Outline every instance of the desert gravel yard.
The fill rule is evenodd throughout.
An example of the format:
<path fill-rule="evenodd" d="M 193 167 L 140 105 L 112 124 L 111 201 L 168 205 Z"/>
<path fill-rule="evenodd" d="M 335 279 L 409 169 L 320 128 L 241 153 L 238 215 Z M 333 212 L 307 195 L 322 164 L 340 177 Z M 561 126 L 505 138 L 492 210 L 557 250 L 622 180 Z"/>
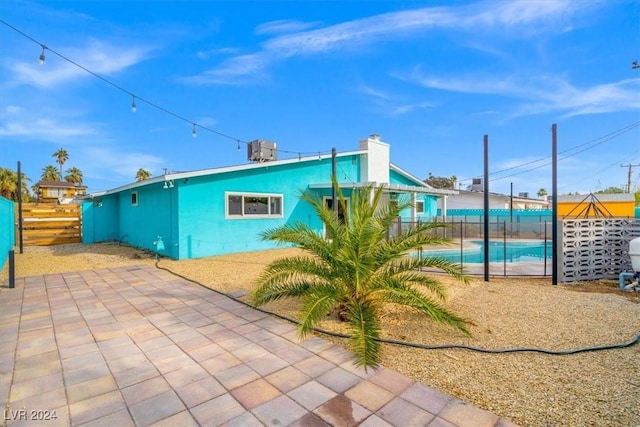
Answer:
<path fill-rule="evenodd" d="M 383 365 L 472 404 L 508 418 L 523 426 L 640 426 L 640 343 L 624 348 L 558 356 L 531 352 L 491 354 L 461 349 L 428 350 L 385 344 L 383 351 Z M 472 337 L 468 337 L 450 328 L 437 325 L 420 315 L 390 306 L 383 315 L 383 337 L 430 345 L 461 344 L 490 349 L 534 347 L 550 350 L 564 350 L 628 342 L 640 334 L 640 295 L 618 291 L 615 281 L 552 286 L 549 279 L 523 278 L 493 278 L 488 283 L 476 278 L 467 286 L 442 277 L 450 286 L 447 307 L 469 320 Z M 16 254 L 16 275 L 20 277 L 128 265 L 155 264 L 154 255 L 130 247 L 113 244 L 80 245 L 76 244 L 47 247 L 26 247 L 24 254 Z M 180 261 L 161 259 L 160 266 L 216 290 L 241 296 L 252 289 L 254 279 L 269 262 L 280 257 L 300 253 L 297 249 L 274 250 Z M 292 317 L 297 315 L 297 304 L 287 301 L 270 304 L 264 308 Z M 343 333 L 343 325 L 328 317 L 321 327 Z M 6 286 L 8 274 L 6 265 L 0 279 Z M 340 338 L 328 338 L 341 345 Z"/>

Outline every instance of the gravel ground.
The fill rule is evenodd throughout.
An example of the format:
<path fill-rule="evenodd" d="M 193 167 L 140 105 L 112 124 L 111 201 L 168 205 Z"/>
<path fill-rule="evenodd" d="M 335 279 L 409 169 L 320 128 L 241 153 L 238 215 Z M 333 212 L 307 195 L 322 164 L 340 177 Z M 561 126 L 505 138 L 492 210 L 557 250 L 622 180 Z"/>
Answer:
<path fill-rule="evenodd" d="M 640 345 L 619 349 L 558 356 L 529 352 L 490 354 L 460 349 L 426 350 L 384 344 L 382 364 L 472 404 L 506 417 L 523 426 L 640 426 Z M 450 328 L 435 325 L 420 315 L 390 306 L 384 313 L 384 337 L 426 344 L 462 344 L 493 349 L 527 347 L 562 350 L 626 342 L 640 333 L 640 295 L 618 291 L 616 281 L 552 286 L 549 279 L 521 278 L 515 279 L 493 278 L 487 283 L 475 278 L 468 286 L 441 277 L 449 286 L 449 298 L 446 305 L 458 314 L 470 320 L 472 337 L 467 337 Z M 151 264 L 155 262 L 151 254 L 125 246 L 101 244 L 97 245 L 63 245 L 48 247 L 25 247 L 25 254 L 16 254 L 16 275 L 20 277 L 124 265 Z M 296 249 L 275 250 L 180 261 L 162 259 L 158 265 L 217 290 L 241 294 L 250 290 L 257 275 L 272 259 L 301 252 Z M 269 304 L 267 308 L 294 317 L 298 306 L 288 301 Z M 322 327 L 342 332 L 345 327 L 330 318 L 322 323 Z M 6 285 L 8 272 L 6 266 L 0 275 L 0 281 Z M 345 344 L 341 339 L 329 338 L 339 344 Z"/>

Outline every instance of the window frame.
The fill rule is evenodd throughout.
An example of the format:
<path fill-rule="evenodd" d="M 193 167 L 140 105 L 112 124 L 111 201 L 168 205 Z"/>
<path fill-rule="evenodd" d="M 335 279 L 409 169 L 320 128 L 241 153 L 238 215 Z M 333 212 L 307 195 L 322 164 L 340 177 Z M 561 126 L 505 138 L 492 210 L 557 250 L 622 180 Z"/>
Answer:
<path fill-rule="evenodd" d="M 139 200 L 138 192 L 136 191 L 132 191 L 130 194 L 131 207 L 132 206 L 138 206 Z M 134 200 L 135 197 L 135 202 Z"/>
<path fill-rule="evenodd" d="M 425 201 L 423 200 L 416 200 L 415 206 L 415 210 L 416 214 L 424 214 L 425 212 Z"/>
<path fill-rule="evenodd" d="M 242 219 L 276 219 L 284 217 L 284 194 L 280 193 L 269 193 L 247 192 L 229 191 L 224 193 L 225 219 L 231 220 Z M 267 213 L 247 213 L 245 204 L 247 198 L 252 198 L 267 199 L 266 203 Z M 229 214 L 230 205 L 229 201 L 230 197 L 241 197 L 240 213 Z M 272 210 L 275 207 L 279 207 L 279 213 L 273 213 Z M 274 203 L 274 200 L 279 200 L 279 203 Z"/>

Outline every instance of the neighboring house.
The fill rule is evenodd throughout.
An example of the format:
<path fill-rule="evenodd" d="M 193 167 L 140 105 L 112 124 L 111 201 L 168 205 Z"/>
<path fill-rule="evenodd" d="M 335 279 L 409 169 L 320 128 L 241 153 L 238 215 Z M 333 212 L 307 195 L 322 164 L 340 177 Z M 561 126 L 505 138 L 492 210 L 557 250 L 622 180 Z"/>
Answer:
<path fill-rule="evenodd" d="M 112 190 L 90 195 L 93 200 L 83 203 L 83 242 L 120 241 L 134 246 L 157 251 L 162 255 L 177 259 L 197 258 L 221 254 L 251 251 L 274 248 L 273 243 L 261 241 L 259 235 L 263 230 L 302 221 L 323 234 L 323 225 L 309 205 L 298 198 L 301 192 L 308 190 L 325 199 L 328 206 L 332 203 L 332 155 L 321 155 L 294 159 L 261 162 L 237 166 L 168 174 L 129 184 Z M 390 147 L 375 134 L 360 142 L 359 151 L 337 153 L 335 157 L 336 178 L 348 202 L 353 189 L 369 185 L 385 188 L 384 201 L 411 200 L 414 207 L 402 213 L 403 221 L 428 221 L 437 215 L 437 198 L 458 193 L 457 191 L 435 189 L 390 162 Z"/>
<path fill-rule="evenodd" d="M 525 194 L 520 194 L 517 196 L 513 196 L 489 192 L 489 209 L 494 210 L 510 209 L 517 210 L 534 210 L 549 209 L 551 205 L 548 201 L 540 199 L 530 198 Z M 439 200 L 438 208 L 442 210 L 441 212 L 447 212 L 451 210 L 466 209 L 484 209 L 484 192 L 476 190 L 459 190 L 458 194 L 450 195 Z"/>
<path fill-rule="evenodd" d="M 60 204 L 70 203 L 77 198 L 86 195 L 87 187 L 76 183 L 56 181 L 41 181 L 37 183 L 38 188 L 37 201 L 43 203 L 62 203 Z"/>
<path fill-rule="evenodd" d="M 604 218 L 611 217 L 622 218 L 627 217 L 632 218 L 636 216 L 635 205 L 635 196 L 631 193 L 599 193 L 601 194 L 578 195 L 562 195 L 558 196 L 558 218 Z"/>

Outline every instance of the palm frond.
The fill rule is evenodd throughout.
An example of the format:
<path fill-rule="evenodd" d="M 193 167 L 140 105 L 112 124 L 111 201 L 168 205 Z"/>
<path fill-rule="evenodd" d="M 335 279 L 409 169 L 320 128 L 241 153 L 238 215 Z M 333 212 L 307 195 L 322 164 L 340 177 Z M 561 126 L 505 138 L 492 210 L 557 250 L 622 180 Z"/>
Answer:
<path fill-rule="evenodd" d="M 371 285 L 373 289 L 383 289 L 388 288 L 392 289 L 403 288 L 406 286 L 414 286 L 424 288 L 441 300 L 446 300 L 447 296 L 446 286 L 441 282 L 434 278 L 420 273 L 406 271 L 408 272 L 401 272 L 392 276 L 376 277 L 375 285 Z"/>
<path fill-rule="evenodd" d="M 338 303 L 342 296 L 333 286 L 317 286 L 305 295 L 304 302 L 300 315 L 301 319 L 298 330 L 298 332 L 301 338 L 306 337 L 308 333 L 312 331 L 319 321 L 331 311 Z"/>
<path fill-rule="evenodd" d="M 380 335 L 380 326 L 375 308 L 367 301 L 357 300 L 353 300 L 349 307 L 351 336 L 349 340 L 350 347 L 355 356 L 354 363 L 358 367 L 376 367 L 379 363 L 381 346 L 379 341 Z"/>
<path fill-rule="evenodd" d="M 466 327 L 466 320 L 452 313 L 442 306 L 416 290 L 412 287 L 406 285 L 401 287 L 380 289 L 376 291 L 372 294 L 372 298 L 389 303 L 411 307 L 425 314 L 437 323 L 450 325 L 458 329 L 468 335 L 471 335 Z"/>
<path fill-rule="evenodd" d="M 304 280 L 292 281 L 286 284 L 276 282 L 267 284 L 256 288 L 251 294 L 251 300 L 254 305 L 259 306 L 282 298 L 295 297 L 299 297 L 308 294 L 309 290 L 317 285 Z"/>

